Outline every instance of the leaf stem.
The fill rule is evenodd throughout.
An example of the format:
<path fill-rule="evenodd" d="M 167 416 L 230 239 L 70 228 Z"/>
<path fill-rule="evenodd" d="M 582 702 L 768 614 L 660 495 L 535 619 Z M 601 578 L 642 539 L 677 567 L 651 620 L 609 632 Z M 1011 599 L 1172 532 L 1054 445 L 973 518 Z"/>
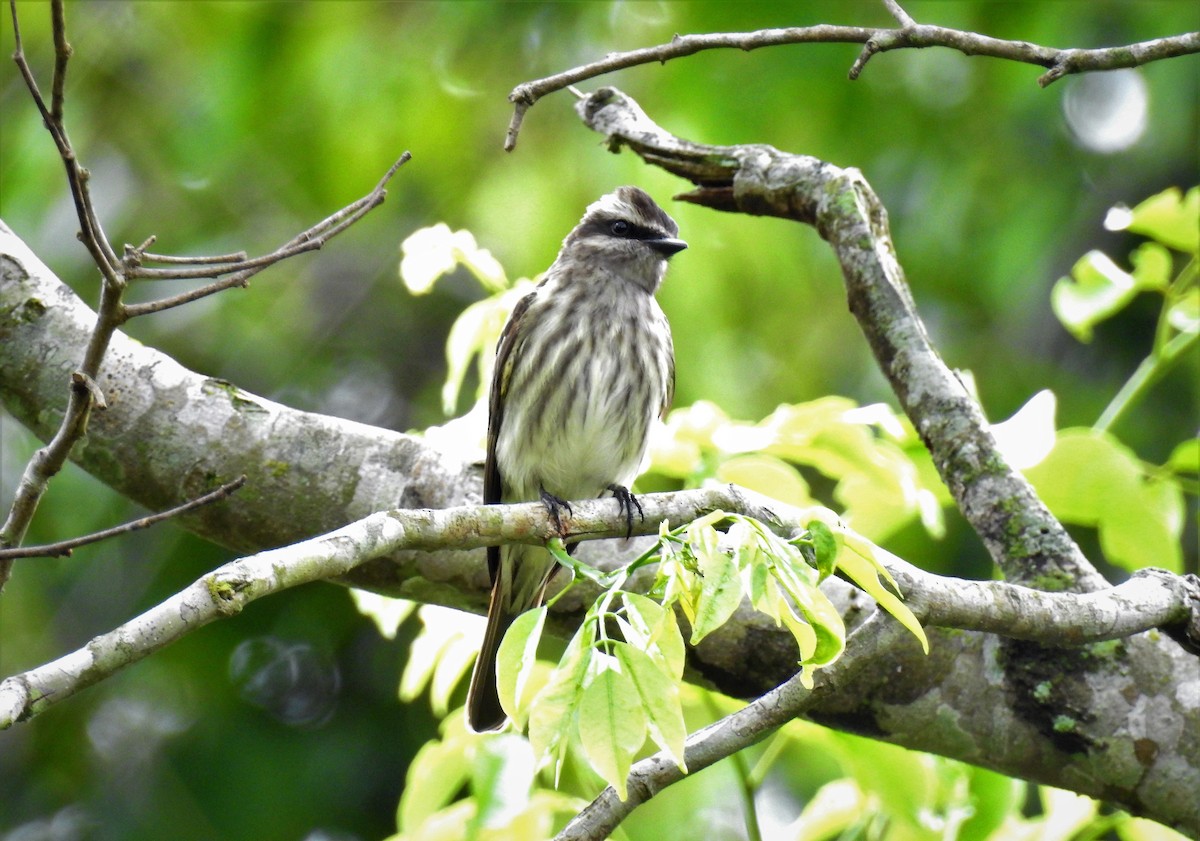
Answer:
<path fill-rule="evenodd" d="M 1200 332 L 1179 333 L 1165 345 L 1160 352 L 1151 354 L 1145 358 L 1111 401 L 1092 428 L 1097 431 L 1107 431 L 1134 405 L 1143 398 L 1146 392 L 1156 383 L 1195 346 L 1200 338 Z"/>

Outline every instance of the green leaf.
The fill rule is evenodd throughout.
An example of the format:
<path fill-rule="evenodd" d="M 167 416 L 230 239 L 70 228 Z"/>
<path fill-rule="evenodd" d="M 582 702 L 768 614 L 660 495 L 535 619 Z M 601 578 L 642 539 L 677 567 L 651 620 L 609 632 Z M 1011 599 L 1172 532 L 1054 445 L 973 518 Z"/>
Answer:
<path fill-rule="evenodd" d="M 623 674 L 627 675 L 636 689 L 640 705 L 646 715 L 650 736 L 659 747 L 669 753 L 683 772 L 687 772 L 684 756 L 684 745 L 687 734 L 676 676 L 665 671 L 660 663 L 644 652 L 628 644 L 616 643 L 613 648 Z"/>
<path fill-rule="evenodd" d="M 1167 314 L 1168 324 L 1181 333 L 1189 333 L 1194 334 L 1200 331 L 1200 286 L 1194 286 L 1187 289 L 1175 300 L 1170 304 Z"/>
<path fill-rule="evenodd" d="M 443 737 L 439 740 L 431 741 L 422 746 L 409 765 L 398 808 L 397 823 L 401 832 L 414 832 L 431 816 L 452 800 L 468 779 L 471 770 L 467 742 L 472 738 L 466 732 L 460 715 L 443 723 Z"/>
<path fill-rule="evenodd" d="M 808 533 L 807 537 L 813 548 L 815 556 L 815 562 L 821 581 L 833 573 L 841 546 L 841 541 L 837 533 L 821 520 L 810 520 L 806 527 Z"/>
<path fill-rule="evenodd" d="M 497 656 L 497 688 L 501 706 L 509 716 L 519 723 L 523 721 L 526 708 L 525 688 L 537 662 L 536 654 L 547 613 L 546 607 L 542 606 L 526 612 L 517 617 L 507 631 L 500 645 Z"/>
<path fill-rule="evenodd" d="M 1200 438 L 1192 438 L 1182 442 L 1174 448 L 1167 462 L 1167 466 L 1176 473 L 1187 475 L 1193 475 L 1200 474 Z"/>
<path fill-rule="evenodd" d="M 645 741 L 647 730 L 646 714 L 638 701 L 636 686 L 628 676 L 609 667 L 600 672 L 584 691 L 579 707 L 579 731 L 582 748 L 591 765 L 603 779 L 615 788 L 621 800 L 627 799 L 627 778 L 633 755 Z"/>
<path fill-rule="evenodd" d="M 487 351 L 494 346 L 508 313 L 502 309 L 501 297 L 497 296 L 473 303 L 461 312 L 451 327 L 446 343 L 447 376 L 441 392 L 443 412 L 449 416 L 455 413 L 462 383 L 472 360 L 478 353 L 480 360 L 480 391 L 485 390 L 490 379 L 488 374 L 493 356 Z"/>
<path fill-rule="evenodd" d="M 1055 448 L 1043 462 L 1025 473 L 1053 514 L 1066 522 L 1098 528 L 1102 548 L 1110 562 L 1132 570 L 1154 565 L 1179 572 L 1182 565 L 1182 552 L 1179 541 L 1182 524 L 1182 492 L 1176 479 L 1149 477 L 1134 453 L 1108 433 L 1076 428 L 1060 430 Z"/>
<path fill-rule="evenodd" d="M 666 666 L 668 675 L 678 682 L 682 677 L 686 656 L 684 642 L 674 613 L 651 599 L 639 594 L 626 592 L 621 594 L 626 610 L 626 615 L 633 637 L 627 640 L 638 646 L 650 656 L 658 659 Z"/>
<path fill-rule="evenodd" d="M 878 602 L 880 606 L 896 619 L 918 639 L 925 653 L 929 653 L 929 643 L 921 625 L 906 605 L 890 590 L 886 588 L 880 580 L 881 575 L 894 587 L 891 575 L 878 558 L 879 554 L 888 555 L 887 551 L 872 544 L 864 538 L 848 530 L 845 536 L 846 551 L 839 556 L 838 566 L 856 584 Z"/>
<path fill-rule="evenodd" d="M 1200 188 L 1193 187 L 1184 195 L 1178 187 L 1172 187 L 1145 200 L 1130 211 L 1119 208 L 1112 210 L 1105 223 L 1110 230 L 1124 229 L 1147 236 L 1179 251 L 1194 254 L 1200 249 Z"/>
<path fill-rule="evenodd" d="M 549 679 L 530 704 L 528 736 L 536 756 L 550 760 L 553 767 L 555 783 L 557 785 L 569 743 L 569 736 L 575 725 L 576 715 L 582 699 L 584 680 L 592 660 L 593 648 L 583 640 L 591 638 L 595 629 L 585 622 L 573 638 L 558 666 L 553 670 Z"/>
<path fill-rule="evenodd" d="M 720 482 L 736 484 L 793 506 L 802 507 L 813 504 L 807 484 L 795 467 L 776 457 L 761 453 L 735 456 L 723 462 L 716 470 L 716 477 Z"/>
<path fill-rule="evenodd" d="M 1157 242 L 1147 242 L 1142 244 L 1130 254 L 1130 261 L 1133 267 L 1132 274 L 1139 290 L 1154 291 L 1164 291 L 1169 287 L 1172 273 L 1172 257 L 1167 248 Z"/>
<path fill-rule="evenodd" d="M 789 837 L 793 841 L 823 841 L 827 839 L 843 837 L 843 833 L 857 823 L 872 808 L 869 800 L 853 779 L 845 778 L 824 784 L 805 805 L 797 821 L 793 825 L 797 833 Z"/>
<path fill-rule="evenodd" d="M 694 529 L 689 528 L 689 542 L 696 554 L 701 576 L 701 588 L 696 603 L 696 613 L 692 625 L 691 644 L 695 645 L 711 632 L 725 623 L 741 603 L 743 593 L 737 568 L 729 556 L 718 547 L 717 533 L 712 526 Z"/>
<path fill-rule="evenodd" d="M 1123 309 L 1139 292 L 1135 277 L 1119 268 L 1106 254 L 1093 250 L 1081 257 L 1074 266 L 1070 278 L 1062 278 L 1054 284 L 1051 294 L 1051 303 L 1053 311 L 1065 328 L 1081 342 L 1090 342 L 1094 326 Z"/>
<path fill-rule="evenodd" d="M 524 737 L 511 733 L 503 733 L 484 738 L 475 750 L 472 771 L 471 787 L 478 809 L 470 822 L 468 837 L 472 836 L 481 829 L 505 826 L 516 816 L 528 808 L 536 775 L 536 761 L 529 743 Z"/>

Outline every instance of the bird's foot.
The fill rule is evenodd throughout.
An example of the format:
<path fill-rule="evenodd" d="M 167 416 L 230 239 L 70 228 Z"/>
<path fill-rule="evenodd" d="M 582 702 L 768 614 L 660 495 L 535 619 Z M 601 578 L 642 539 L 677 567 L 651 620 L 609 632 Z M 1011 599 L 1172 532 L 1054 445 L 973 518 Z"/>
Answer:
<path fill-rule="evenodd" d="M 565 536 L 565 532 L 562 525 L 561 518 L 561 512 L 564 508 L 569 516 L 574 514 L 569 502 L 545 490 L 543 486 L 539 490 L 540 500 L 545 507 L 556 529 L 560 535 Z"/>
<path fill-rule="evenodd" d="M 644 513 L 641 505 L 634 494 L 626 486 L 612 484 L 607 487 L 617 500 L 621 511 L 625 517 L 627 528 L 626 540 L 632 536 L 633 514 L 635 507 L 640 520 L 644 520 Z"/>

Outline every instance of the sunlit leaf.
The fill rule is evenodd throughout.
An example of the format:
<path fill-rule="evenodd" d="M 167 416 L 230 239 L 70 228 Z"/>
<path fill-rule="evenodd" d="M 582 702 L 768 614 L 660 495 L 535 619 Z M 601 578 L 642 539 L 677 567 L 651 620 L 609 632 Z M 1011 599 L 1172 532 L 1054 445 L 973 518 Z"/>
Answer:
<path fill-rule="evenodd" d="M 1200 188 L 1192 187 L 1185 196 L 1178 187 L 1173 187 L 1146 199 L 1130 211 L 1123 213 L 1111 213 L 1104 223 L 1111 230 L 1124 229 L 1147 236 L 1177 250 L 1195 254 L 1200 248 L 1200 226 L 1196 223 L 1200 216 Z"/>
<path fill-rule="evenodd" d="M 443 737 L 422 746 L 409 764 L 398 808 L 397 823 L 401 832 L 411 832 L 417 829 L 432 815 L 450 803 L 469 777 L 471 770 L 467 741 L 474 737 L 466 733 L 461 716 L 447 720 L 443 727 Z"/>
<path fill-rule="evenodd" d="M 854 780 L 847 778 L 826 783 L 808 800 L 795 824 L 796 832 L 789 837 L 789 841 L 824 841 L 828 839 L 841 837 L 842 833 L 857 823 L 868 810 L 868 799 Z"/>
<path fill-rule="evenodd" d="M 499 647 L 497 655 L 497 689 L 501 706 L 508 715 L 518 722 L 524 719 L 525 705 L 525 688 L 536 662 L 536 654 L 547 612 L 545 605 L 517 616 L 507 631 Z"/>
<path fill-rule="evenodd" d="M 634 593 L 622 593 L 628 620 L 644 643 L 643 649 L 650 656 L 660 659 L 666 666 L 669 674 L 677 681 L 682 678 L 686 655 L 685 645 L 674 613 L 647 597 Z"/>
<path fill-rule="evenodd" d="M 1150 478 L 1134 453 L 1109 434 L 1087 429 L 1060 430 L 1055 448 L 1043 462 L 1025 473 L 1051 512 L 1064 521 L 1098 528 L 1103 550 L 1110 561 L 1130 570 L 1152 565 L 1177 570 L 1181 569 L 1182 557 L 1179 541 L 1182 499 L 1177 481 Z"/>
<path fill-rule="evenodd" d="M 1168 323 L 1176 330 L 1182 333 L 1195 333 L 1200 332 L 1200 286 L 1192 286 L 1176 299 L 1169 307 L 1167 315 Z"/>
<path fill-rule="evenodd" d="M 780 459 L 764 454 L 748 454 L 734 457 L 722 463 L 716 471 L 716 477 L 720 482 L 736 484 L 794 506 L 802 507 L 813 504 L 807 484 L 796 469 Z"/>
<path fill-rule="evenodd" d="M 1055 314 L 1066 329 L 1082 342 L 1090 342 L 1095 325 L 1123 309 L 1139 291 L 1135 278 L 1120 268 L 1106 255 L 1098 251 L 1090 251 L 1077 261 L 1069 278 L 1062 278 L 1055 283 L 1051 293 L 1051 304 Z"/>
<path fill-rule="evenodd" d="M 1192 438 L 1182 442 L 1174 448 L 1167 462 L 1168 466 L 1177 473 L 1194 475 L 1200 473 L 1200 438 Z"/>
<path fill-rule="evenodd" d="M 1023 470 L 1042 461 L 1053 449 L 1056 438 L 1055 424 L 1056 400 L 1054 393 L 1048 390 L 1042 390 L 1036 394 L 1008 419 L 992 426 L 992 432 L 1001 451 L 1012 467 Z"/>
<path fill-rule="evenodd" d="M 617 643 L 613 645 L 614 653 L 621 665 L 621 670 L 636 688 L 640 705 L 646 715 L 650 736 L 659 747 L 669 753 L 680 768 L 686 773 L 686 765 L 684 759 L 684 745 L 687 734 L 676 676 L 665 671 L 660 663 L 641 650 L 628 644 Z"/>
<path fill-rule="evenodd" d="M 528 808 L 536 772 L 536 760 L 528 740 L 514 733 L 502 733 L 482 739 L 476 748 L 472 765 L 471 788 L 478 808 L 471 822 L 473 830 L 506 826 Z"/>
<path fill-rule="evenodd" d="M 719 548 L 715 530 L 710 526 L 706 528 L 689 529 L 690 541 L 697 556 L 701 577 L 701 586 L 692 627 L 691 642 L 694 646 L 707 635 L 725 623 L 738 607 L 743 595 L 740 578 L 737 568 L 728 555 Z"/>
<path fill-rule="evenodd" d="M 603 779 L 615 788 L 621 800 L 627 799 L 626 781 L 633 755 L 644 743 L 647 733 L 646 714 L 638 699 L 636 686 L 628 676 L 610 667 L 600 672 L 584 691 L 579 706 L 579 734 L 582 747 L 591 765 Z"/>
<path fill-rule="evenodd" d="M 1172 267 L 1172 257 L 1167 248 L 1156 242 L 1147 242 L 1142 244 L 1130 254 L 1130 261 L 1133 267 L 1132 274 L 1139 289 L 1159 291 L 1167 289 L 1171 281 Z"/>
<path fill-rule="evenodd" d="M 561 772 L 570 734 L 576 725 L 576 713 L 582 698 L 584 681 L 592 658 L 592 648 L 583 641 L 593 633 L 581 627 L 547 682 L 534 698 L 529 710 L 528 736 L 536 756 L 552 765 L 556 785 Z"/>
<path fill-rule="evenodd" d="M 917 638 L 925 652 L 929 651 L 928 640 L 920 623 L 904 603 L 879 580 L 881 575 L 894 586 L 890 575 L 879 559 L 879 555 L 891 554 L 852 533 L 846 533 L 846 549 L 839 558 L 838 567 L 857 585 L 878 602 L 880 606 L 890 614 Z"/>

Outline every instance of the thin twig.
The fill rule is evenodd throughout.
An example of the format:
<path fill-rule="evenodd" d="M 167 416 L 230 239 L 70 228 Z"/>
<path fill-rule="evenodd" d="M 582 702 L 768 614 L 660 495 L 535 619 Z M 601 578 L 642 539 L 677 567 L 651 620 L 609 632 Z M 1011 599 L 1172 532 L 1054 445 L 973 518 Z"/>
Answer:
<path fill-rule="evenodd" d="M 388 170 L 371 192 L 297 236 L 270 254 L 229 264 L 219 264 L 208 268 L 186 269 L 133 268 L 129 274 L 138 279 L 171 279 L 211 277 L 234 273 L 206 286 L 163 299 L 124 307 L 124 318 L 129 319 L 179 306 L 236 286 L 245 287 L 250 277 L 283 260 L 301 253 L 322 248 L 325 243 L 352 225 L 384 201 L 386 197 L 386 185 L 398 168 L 411 159 L 411 153 L 406 150 Z"/>
<path fill-rule="evenodd" d="M 74 549 L 124 534 L 148 528 L 166 520 L 177 517 L 230 496 L 246 483 L 244 475 L 208 493 L 173 508 L 125 523 L 121 525 L 68 540 L 37 546 L 0 549 L 0 559 L 43 557 L 61 557 L 71 555 Z"/>
<path fill-rule="evenodd" d="M 1161 59 L 1200 52 L 1200 31 L 1117 47 L 1094 49 L 1063 49 L 1040 46 L 1021 41 L 1010 41 L 940 26 L 918 25 L 894 0 L 885 0 L 885 6 L 901 25 L 898 29 L 829 25 L 767 29 L 748 32 L 677 35 L 668 43 L 607 55 L 602 59 L 546 77 L 517 85 L 508 96 L 515 109 L 505 136 L 504 149 L 512 151 L 527 110 L 542 97 L 582 81 L 641 64 L 660 63 L 712 49 L 735 49 L 747 51 L 765 47 L 805 43 L 857 43 L 865 46 L 849 71 L 849 79 L 856 79 L 871 56 L 893 49 L 943 47 L 971 55 L 984 56 L 1032 64 L 1049 68 L 1037 81 L 1043 87 L 1068 74 L 1133 67 Z"/>

